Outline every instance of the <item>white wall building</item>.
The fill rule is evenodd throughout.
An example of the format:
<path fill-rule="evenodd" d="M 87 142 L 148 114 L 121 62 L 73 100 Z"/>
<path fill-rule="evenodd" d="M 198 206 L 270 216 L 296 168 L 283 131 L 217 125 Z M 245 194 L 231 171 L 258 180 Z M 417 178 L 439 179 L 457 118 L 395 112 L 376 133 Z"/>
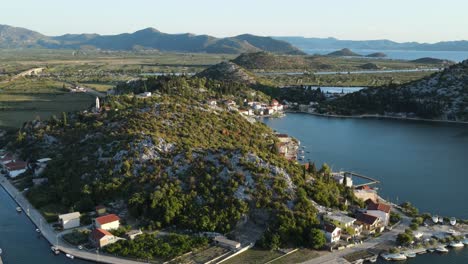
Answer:
<path fill-rule="evenodd" d="M 117 215 L 113 214 L 107 214 L 109 215 L 102 216 L 95 219 L 94 224 L 95 222 L 95 227 L 98 228 L 106 230 L 118 229 L 120 225 L 120 219 Z"/>
<path fill-rule="evenodd" d="M 62 214 L 64 215 L 59 215 L 59 221 L 63 228 L 64 229 L 68 229 L 78 227 L 80 226 L 80 213 L 78 212 L 72 212 L 74 213 Z"/>

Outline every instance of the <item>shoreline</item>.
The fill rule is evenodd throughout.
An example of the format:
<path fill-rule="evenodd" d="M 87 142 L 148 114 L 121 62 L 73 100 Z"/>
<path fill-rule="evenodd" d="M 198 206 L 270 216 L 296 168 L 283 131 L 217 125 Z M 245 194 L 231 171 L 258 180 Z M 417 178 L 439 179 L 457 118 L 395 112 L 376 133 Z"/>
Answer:
<path fill-rule="evenodd" d="M 23 212 L 36 227 L 41 231 L 41 235 L 51 246 L 55 246 L 63 253 L 73 255 L 74 257 L 95 263 L 122 264 L 142 264 L 148 262 L 142 262 L 135 260 L 126 259 L 100 253 L 98 254 L 92 253 L 88 251 L 80 250 L 68 244 L 60 238 L 59 241 L 56 233 L 38 210 L 34 208 L 18 189 L 10 183 L 8 179 L 4 176 L 0 176 L 0 185 L 16 204 L 23 209 Z M 57 240 L 58 244 L 54 244 L 55 240 Z"/>
<path fill-rule="evenodd" d="M 397 117 L 378 115 L 367 114 L 359 115 L 348 115 L 326 114 L 322 114 L 314 112 L 310 112 L 297 110 L 286 110 L 285 113 L 299 113 L 312 115 L 324 117 L 340 118 L 345 119 L 389 119 L 407 121 L 415 121 L 428 122 L 437 123 L 460 124 L 468 124 L 468 121 L 459 121 L 445 120 L 433 119 L 417 118 Z"/>

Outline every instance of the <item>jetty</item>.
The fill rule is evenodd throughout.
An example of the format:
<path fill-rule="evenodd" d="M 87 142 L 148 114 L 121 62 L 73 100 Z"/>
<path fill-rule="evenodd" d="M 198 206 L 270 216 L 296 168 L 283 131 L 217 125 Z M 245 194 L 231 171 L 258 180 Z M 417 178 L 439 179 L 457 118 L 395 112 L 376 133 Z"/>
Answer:
<path fill-rule="evenodd" d="M 362 184 L 354 185 L 355 188 L 358 188 L 367 185 L 379 184 L 381 182 L 373 178 L 363 175 L 352 172 L 344 172 L 356 177 L 360 178 L 370 181 Z"/>

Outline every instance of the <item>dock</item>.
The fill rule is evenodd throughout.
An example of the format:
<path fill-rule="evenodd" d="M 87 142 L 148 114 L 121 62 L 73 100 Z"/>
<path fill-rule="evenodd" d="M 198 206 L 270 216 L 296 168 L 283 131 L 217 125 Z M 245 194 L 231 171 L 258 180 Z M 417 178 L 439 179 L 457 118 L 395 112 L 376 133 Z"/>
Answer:
<path fill-rule="evenodd" d="M 373 178 L 363 175 L 352 172 L 345 172 L 350 174 L 354 177 L 356 177 L 364 179 L 370 181 L 367 183 L 356 185 L 353 186 L 356 188 L 358 188 L 367 185 L 379 184 L 381 182 Z"/>
<path fill-rule="evenodd" d="M 0 264 L 3 264 L 3 261 L 1 255 L 0 258 Z"/>

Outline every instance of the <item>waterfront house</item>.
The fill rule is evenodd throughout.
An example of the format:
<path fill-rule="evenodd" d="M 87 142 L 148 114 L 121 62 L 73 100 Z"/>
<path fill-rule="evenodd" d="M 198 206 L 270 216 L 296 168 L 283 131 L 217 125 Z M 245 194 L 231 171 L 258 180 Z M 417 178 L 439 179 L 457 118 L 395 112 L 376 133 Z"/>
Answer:
<path fill-rule="evenodd" d="M 345 184 L 346 186 L 351 188 L 353 186 L 353 182 L 351 173 L 347 172 L 333 172 L 332 175 L 333 178 L 337 183 L 342 185 Z"/>
<path fill-rule="evenodd" d="M 106 215 L 98 217 L 94 220 L 94 224 L 96 228 L 104 229 L 105 230 L 118 229 L 120 225 L 120 219 L 117 215 L 113 214 L 109 214 L 107 215 Z"/>
<path fill-rule="evenodd" d="M 380 221 L 378 217 L 365 213 L 360 213 L 357 215 L 356 222 L 357 224 L 362 225 L 364 231 L 366 231 L 369 233 L 375 233 L 376 229 L 377 230 L 381 231 L 383 229 L 380 229 Z"/>
<path fill-rule="evenodd" d="M 28 167 L 27 164 L 28 166 L 27 162 L 14 160 L 10 162 L 4 165 L 4 166 L 7 171 L 8 176 L 9 176 L 12 178 L 14 178 L 20 175 L 26 171 Z"/>
<path fill-rule="evenodd" d="M 379 202 L 374 202 L 374 201 L 370 199 L 366 201 L 367 206 L 367 210 L 366 213 L 377 217 L 380 219 L 382 225 L 387 226 L 389 222 L 390 218 L 391 205 L 390 207 L 390 205 Z"/>
<path fill-rule="evenodd" d="M 328 243 L 335 243 L 339 241 L 341 236 L 341 228 L 338 227 L 332 224 L 326 223 L 324 225 L 324 230 L 323 230 Z"/>
<path fill-rule="evenodd" d="M 226 237 L 219 235 L 214 238 L 214 242 L 215 244 L 225 248 L 227 248 L 231 250 L 236 250 L 240 248 L 241 246 L 240 242 L 235 241 L 227 239 Z"/>
<path fill-rule="evenodd" d="M 101 248 L 105 246 L 113 243 L 117 241 L 117 238 L 111 234 L 111 233 L 106 230 L 99 228 L 95 228 L 90 234 L 90 241 L 96 246 Z"/>
<path fill-rule="evenodd" d="M 139 230 L 131 230 L 125 233 L 125 237 L 129 240 L 133 240 L 134 239 L 138 236 L 144 233 L 142 231 L 138 229 Z"/>
<path fill-rule="evenodd" d="M 342 213 L 338 212 L 333 212 L 335 213 L 328 213 L 323 216 L 324 220 L 324 221 L 328 222 L 332 224 L 336 224 L 339 226 L 344 228 L 353 226 L 356 220 L 357 219 L 348 216 Z"/>
<path fill-rule="evenodd" d="M 63 214 L 58 216 L 60 225 L 64 228 L 62 229 L 68 229 L 78 227 L 80 226 L 80 216 L 81 216 L 79 212 L 72 212 L 74 213 Z"/>
<path fill-rule="evenodd" d="M 262 114 L 267 115 L 271 115 L 275 113 L 274 109 L 271 107 L 267 107 L 264 109 L 264 113 Z"/>
<path fill-rule="evenodd" d="M 99 205 L 95 207 L 95 212 L 96 210 L 97 215 L 102 215 L 106 214 L 106 207 L 102 205 Z"/>

